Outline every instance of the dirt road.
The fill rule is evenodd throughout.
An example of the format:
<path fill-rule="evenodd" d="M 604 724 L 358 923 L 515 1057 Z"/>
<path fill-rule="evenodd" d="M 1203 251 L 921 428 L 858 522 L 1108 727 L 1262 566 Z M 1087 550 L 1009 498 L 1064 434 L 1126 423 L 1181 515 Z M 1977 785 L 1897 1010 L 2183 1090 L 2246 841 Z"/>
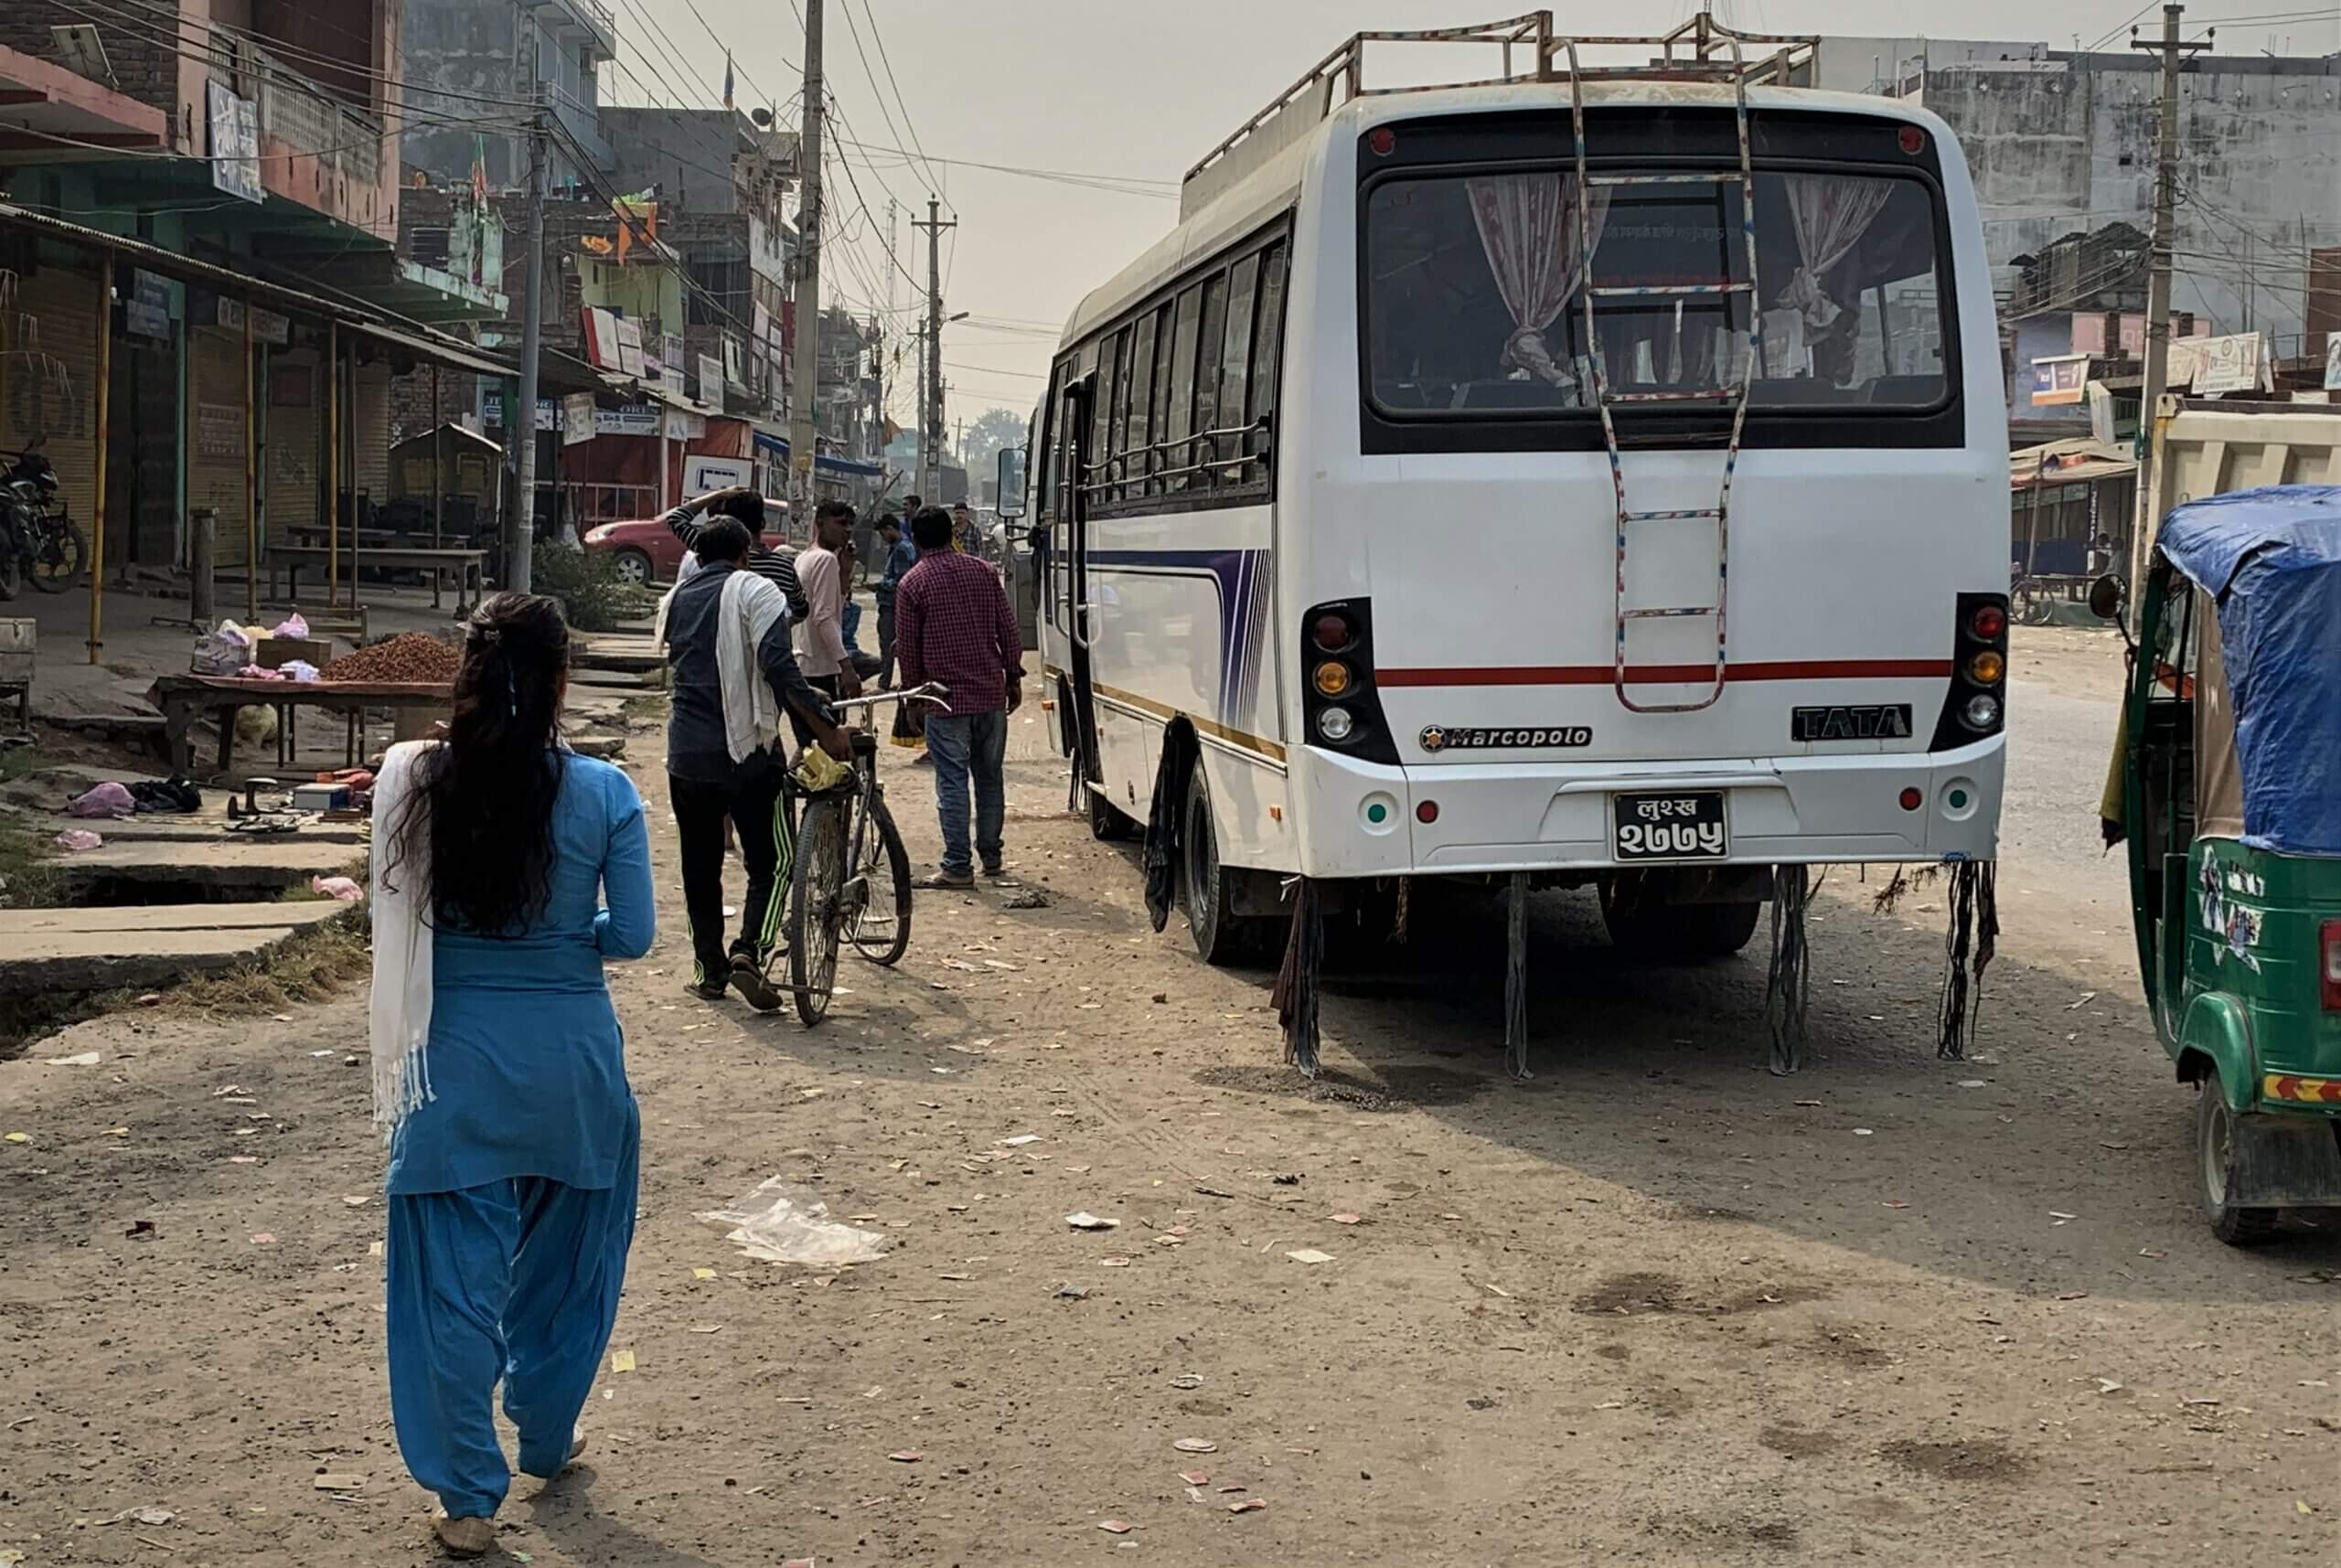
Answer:
<path fill-rule="evenodd" d="M 2123 913 L 2021 863 L 2003 869 L 2007 926 L 1974 1063 L 1934 1060 L 1937 897 L 1876 918 L 1851 869 L 1833 874 L 1817 912 L 1813 1050 L 1800 1079 L 1763 1072 L 1760 964 L 1639 971 L 1614 963 L 1588 900 L 1542 896 L 1535 910 L 1535 1082 L 1503 1077 L 1497 912 L 1469 905 L 1331 983 L 1325 1079 L 1309 1087 L 1281 1065 L 1265 975 L 1201 968 L 1181 926 L 1149 931 L 1131 852 L 1087 838 L 1031 712 L 1015 728 L 1010 856 L 1053 907 L 1010 912 L 998 893 L 921 896 L 911 956 L 895 975 L 848 961 L 833 1017 L 818 1031 L 689 998 L 674 887 L 656 954 L 615 974 L 645 1126 L 643 1218 L 615 1346 L 633 1358 L 591 1401 L 589 1467 L 508 1502 L 505 1548 L 539 1564 L 1052 1563 L 1105 1558 L 1197 1565 L 1600 1563 L 2329 1563 L 2341 1557 L 2341 1245 L 2331 1224 L 2250 1254 L 2216 1244 L 2189 1208 L 2188 1114 L 2136 1002 Z M 0 1561 L 44 1564 L 412 1564 L 433 1555 L 389 1431 L 381 1360 L 379 1155 L 366 1123 L 361 996 L 271 1020 L 123 1016 L 80 1026 L 1 1069 L 0 1210 Z M 834 1274 L 749 1262 L 695 1218 L 778 1174 L 805 1183 L 893 1244 L 885 1261 Z M 889 780 L 916 855 L 935 845 L 926 775 L 889 755 Z M 1105 1232 L 1070 1229 L 1075 1211 L 1119 1221 Z M 666 820 L 656 768 L 634 770 Z"/>

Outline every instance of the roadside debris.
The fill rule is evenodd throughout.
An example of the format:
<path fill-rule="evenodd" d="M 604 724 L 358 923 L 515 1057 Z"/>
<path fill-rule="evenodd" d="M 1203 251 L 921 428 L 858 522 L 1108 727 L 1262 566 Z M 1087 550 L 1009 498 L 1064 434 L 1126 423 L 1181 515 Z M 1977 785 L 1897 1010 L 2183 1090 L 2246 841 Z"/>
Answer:
<path fill-rule="evenodd" d="M 809 1191 L 775 1175 L 728 1207 L 695 1216 L 704 1222 L 730 1227 L 725 1239 L 735 1243 L 744 1255 L 763 1261 L 828 1267 L 878 1261 L 887 1255 L 883 1235 L 829 1220 L 828 1204 Z"/>
<path fill-rule="evenodd" d="M 1065 1215 L 1065 1222 L 1074 1229 L 1086 1231 L 1105 1231 L 1118 1228 L 1121 1222 L 1118 1219 L 1101 1218 L 1083 1211 Z"/>

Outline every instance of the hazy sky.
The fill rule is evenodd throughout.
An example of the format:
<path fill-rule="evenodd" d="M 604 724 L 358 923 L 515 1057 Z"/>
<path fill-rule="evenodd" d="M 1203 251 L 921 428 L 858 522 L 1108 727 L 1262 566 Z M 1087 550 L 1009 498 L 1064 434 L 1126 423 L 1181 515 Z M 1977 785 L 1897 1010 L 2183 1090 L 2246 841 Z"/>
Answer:
<path fill-rule="evenodd" d="M 1030 411 L 1059 327 L 1080 296 L 1125 265 L 1176 221 L 1175 183 L 1187 166 L 1356 29 L 1453 27 L 1529 7 L 1515 0 L 826 0 L 828 91 L 852 139 L 877 148 L 911 145 L 885 72 L 888 59 L 918 143 L 931 157 L 1160 183 L 1159 195 L 1123 194 L 964 166 L 923 165 L 885 152 L 850 153 L 855 186 L 830 172 L 828 203 L 846 226 L 826 254 L 824 299 L 884 311 L 892 276 L 906 325 L 915 290 L 885 259 L 888 193 L 903 205 L 898 237 L 902 263 L 923 284 L 925 245 L 908 225 L 935 185 L 962 226 L 946 240 L 946 314 L 966 309 L 978 319 L 944 331 L 949 419 L 970 420 L 995 404 Z M 605 94 L 621 102 L 685 93 L 703 101 L 721 91 L 724 38 L 735 54 L 739 107 L 778 100 L 790 124 L 801 92 L 802 30 L 788 0 L 615 0 L 622 69 L 605 75 Z M 1717 17 L 1757 30 L 2043 41 L 2056 48 L 2124 42 L 2138 0 L 1968 0 L 1959 6 L 1899 0 L 1733 0 L 1715 5 Z M 2341 48 L 2340 0 L 2200 0 L 2187 8 L 2187 33 L 2227 16 L 2220 49 L 2319 54 Z M 1589 32 L 1660 31 L 1688 16 L 1691 0 L 1622 0 L 1621 4 L 1555 7 L 1556 25 Z M 906 355 L 897 417 L 908 418 L 911 361 Z"/>

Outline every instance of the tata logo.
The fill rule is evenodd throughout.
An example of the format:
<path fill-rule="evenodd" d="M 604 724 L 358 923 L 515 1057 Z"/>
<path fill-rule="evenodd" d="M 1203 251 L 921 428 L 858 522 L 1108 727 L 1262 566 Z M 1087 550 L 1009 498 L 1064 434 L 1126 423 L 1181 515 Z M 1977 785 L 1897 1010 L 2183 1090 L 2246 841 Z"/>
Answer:
<path fill-rule="evenodd" d="M 1423 752 L 1436 753 L 1449 750 L 1501 749 L 1505 750 L 1544 750 L 1585 748 L 1592 743 L 1592 729 L 1583 726 L 1515 727 L 1458 727 L 1432 725 L 1422 729 L 1417 739 Z"/>
<path fill-rule="evenodd" d="M 1791 713 L 1791 740 L 1798 742 L 1826 742 L 1910 738 L 1912 731 L 1910 705 L 1852 705 L 1796 707 Z"/>

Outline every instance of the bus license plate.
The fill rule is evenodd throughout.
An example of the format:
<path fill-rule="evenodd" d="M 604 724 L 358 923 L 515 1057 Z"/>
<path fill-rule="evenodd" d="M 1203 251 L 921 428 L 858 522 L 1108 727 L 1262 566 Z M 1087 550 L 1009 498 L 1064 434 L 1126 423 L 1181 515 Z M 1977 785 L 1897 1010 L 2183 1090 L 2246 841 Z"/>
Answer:
<path fill-rule="evenodd" d="M 1614 796 L 1614 854 L 1619 861 L 1724 859 L 1729 848 L 1723 791 L 1682 793 L 1620 794 Z"/>

